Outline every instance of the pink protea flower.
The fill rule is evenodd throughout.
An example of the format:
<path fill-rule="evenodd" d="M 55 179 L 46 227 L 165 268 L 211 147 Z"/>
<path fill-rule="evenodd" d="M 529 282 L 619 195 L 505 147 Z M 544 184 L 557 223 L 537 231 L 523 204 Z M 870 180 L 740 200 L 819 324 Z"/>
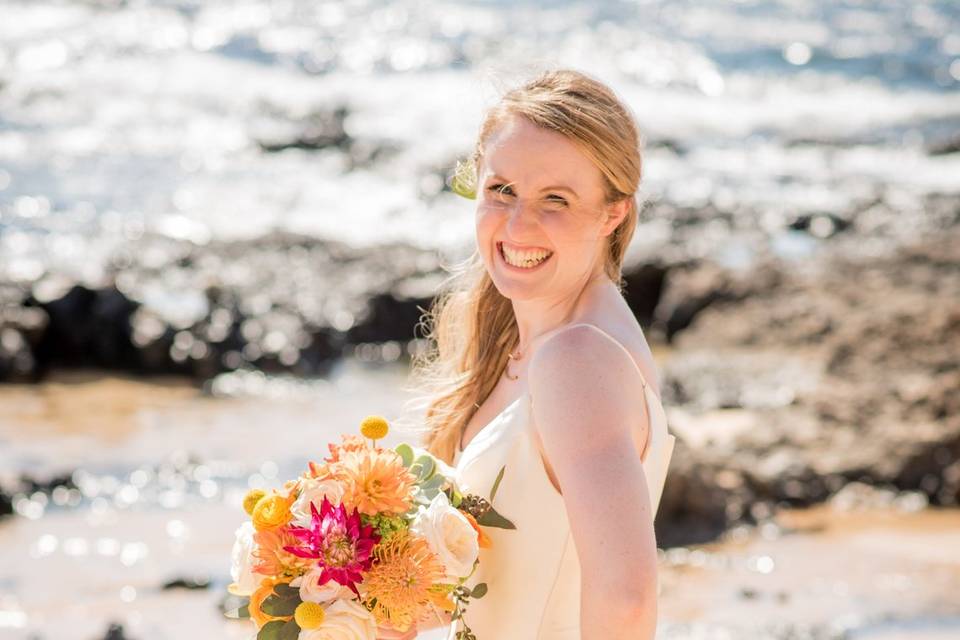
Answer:
<path fill-rule="evenodd" d="M 334 507 L 324 495 L 319 513 L 314 504 L 310 503 L 312 519 L 310 527 L 290 526 L 289 532 L 303 543 L 297 546 L 284 546 L 285 550 L 299 557 L 316 559 L 318 566 L 322 568 L 319 584 L 324 584 L 331 579 L 342 585 L 349 587 L 357 596 L 361 597 L 355 583 L 364 581 L 361 572 L 368 570 L 373 562 L 372 549 L 380 540 L 380 535 L 374 532 L 374 526 L 362 526 L 359 513 L 356 507 L 350 515 L 342 503 Z"/>

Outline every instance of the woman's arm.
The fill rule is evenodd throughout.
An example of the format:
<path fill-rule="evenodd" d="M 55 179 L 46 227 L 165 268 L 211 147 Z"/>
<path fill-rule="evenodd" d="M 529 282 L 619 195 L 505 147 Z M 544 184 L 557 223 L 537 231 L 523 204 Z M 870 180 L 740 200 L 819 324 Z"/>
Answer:
<path fill-rule="evenodd" d="M 560 485 L 581 567 L 581 639 L 586 640 L 647 640 L 655 636 L 657 609 L 656 543 L 647 482 L 632 433 L 637 424 L 649 428 L 640 376 L 629 355 L 607 335 L 590 325 L 577 325 L 551 336 L 537 351 L 529 366 L 529 381 L 535 421 L 546 456 Z"/>

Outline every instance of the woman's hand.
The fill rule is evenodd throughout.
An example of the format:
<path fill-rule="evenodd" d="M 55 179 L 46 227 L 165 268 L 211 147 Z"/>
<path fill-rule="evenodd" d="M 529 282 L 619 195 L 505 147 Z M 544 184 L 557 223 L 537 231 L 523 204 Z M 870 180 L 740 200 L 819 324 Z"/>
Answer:
<path fill-rule="evenodd" d="M 416 638 L 418 633 L 417 625 L 413 625 L 408 631 L 402 632 L 397 630 L 392 627 L 378 626 L 377 629 L 376 640 L 412 640 Z"/>

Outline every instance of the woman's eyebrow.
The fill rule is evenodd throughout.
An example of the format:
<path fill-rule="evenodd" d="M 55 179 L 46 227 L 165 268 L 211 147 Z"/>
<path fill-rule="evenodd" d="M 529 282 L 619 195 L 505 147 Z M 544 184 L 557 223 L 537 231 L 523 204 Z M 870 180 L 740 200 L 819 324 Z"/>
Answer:
<path fill-rule="evenodd" d="M 542 191 L 554 190 L 555 191 L 559 190 L 566 191 L 572 195 L 576 198 L 578 198 L 578 195 L 573 189 L 563 185 L 554 185 L 548 186 L 543 188 Z"/>
<path fill-rule="evenodd" d="M 578 194 L 571 188 L 564 185 L 551 185 L 541 189 L 541 191 L 557 191 L 559 190 L 566 191 L 571 194 L 576 198 L 579 198 Z M 489 179 L 494 179 L 502 181 L 508 184 L 514 184 L 506 178 L 497 174 L 492 174 Z"/>

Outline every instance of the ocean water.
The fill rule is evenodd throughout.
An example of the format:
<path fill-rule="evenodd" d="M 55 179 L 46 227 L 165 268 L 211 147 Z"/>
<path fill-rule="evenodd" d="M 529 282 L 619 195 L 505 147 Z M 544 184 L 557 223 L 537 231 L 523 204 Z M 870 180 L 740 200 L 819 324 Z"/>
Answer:
<path fill-rule="evenodd" d="M 960 191 L 960 154 L 930 154 L 960 134 L 960 5 L 952 0 L 875 2 L 820 0 L 740 1 L 505 2 L 156 0 L 1 0 L 0 5 L 0 279 L 30 280 L 46 269 L 66 269 L 95 282 L 113 249 L 148 232 L 203 241 L 288 229 L 365 246 L 398 240 L 455 253 L 472 247 L 472 204 L 442 189 L 445 172 L 470 151 L 482 114 L 505 89 L 548 67 L 574 67 L 610 83 L 635 113 L 645 140 L 645 173 L 640 196 L 687 208 L 707 205 L 750 212 L 720 239 L 719 258 L 735 263 L 741 253 L 735 233 L 783 226 L 785 218 L 806 212 L 843 211 L 882 197 L 913 216 L 909 225 L 923 227 L 922 196 Z M 311 122 L 331 115 L 340 106 L 347 146 L 267 152 L 262 147 L 309 137 Z M 638 245 L 655 246 L 665 238 L 664 219 L 645 220 L 636 236 Z M 777 237 L 776 249 L 786 254 L 806 250 L 787 233 Z"/>

